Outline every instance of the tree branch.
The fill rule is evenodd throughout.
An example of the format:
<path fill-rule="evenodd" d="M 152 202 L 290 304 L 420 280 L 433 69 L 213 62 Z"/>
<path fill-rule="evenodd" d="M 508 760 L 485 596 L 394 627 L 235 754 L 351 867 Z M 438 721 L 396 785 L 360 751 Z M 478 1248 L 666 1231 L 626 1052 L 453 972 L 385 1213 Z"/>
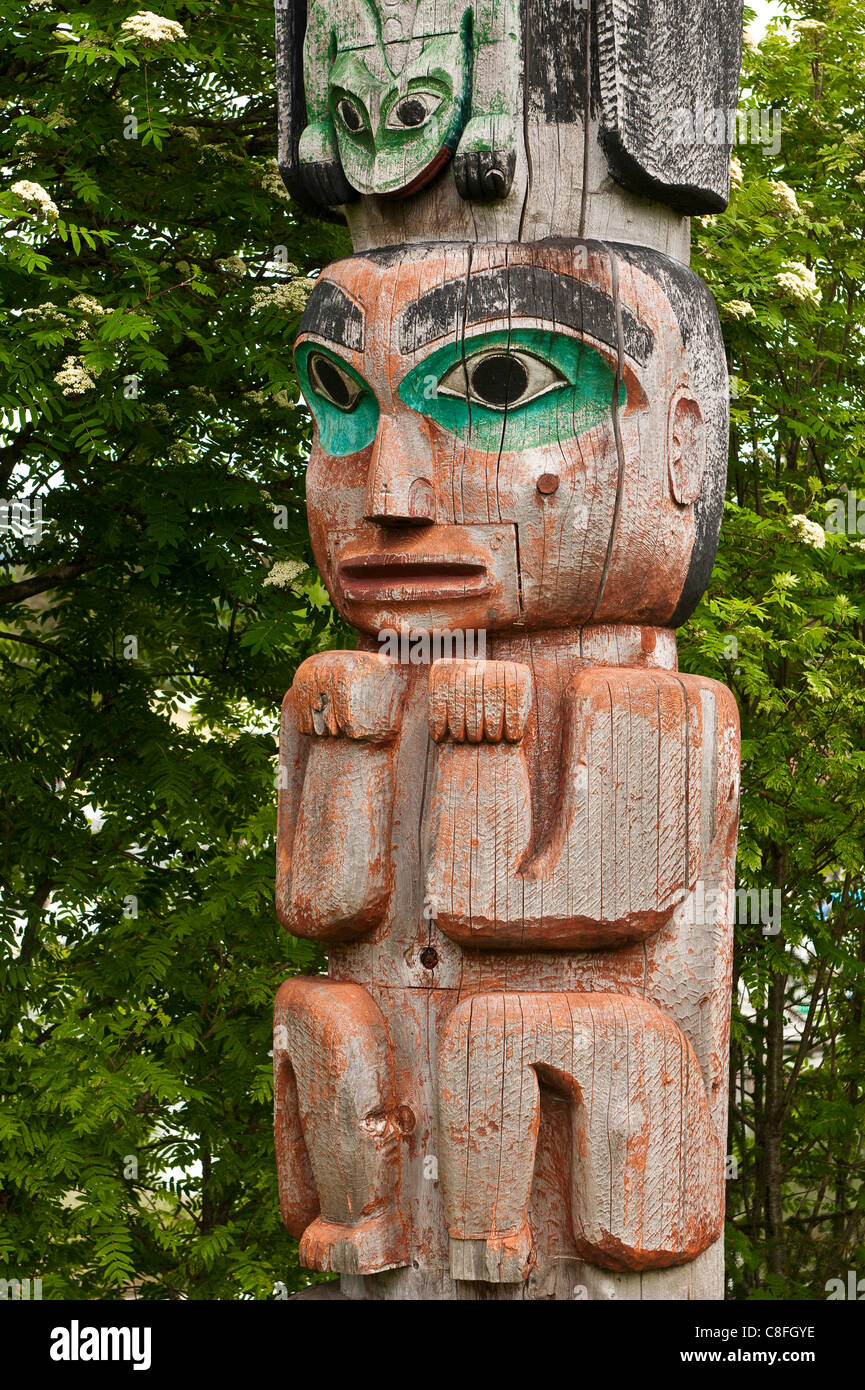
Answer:
<path fill-rule="evenodd" d="M 10 584 L 0 586 L 0 604 L 14 603 L 64 584 L 86 572 L 97 567 L 97 560 L 92 555 L 45 572 L 37 576 Z"/>

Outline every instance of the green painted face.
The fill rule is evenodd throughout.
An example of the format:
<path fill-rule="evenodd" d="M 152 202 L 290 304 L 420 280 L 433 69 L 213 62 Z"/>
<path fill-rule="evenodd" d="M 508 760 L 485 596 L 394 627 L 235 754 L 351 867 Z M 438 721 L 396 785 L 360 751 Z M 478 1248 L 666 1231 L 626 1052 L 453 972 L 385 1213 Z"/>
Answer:
<path fill-rule="evenodd" d="M 475 448 L 489 452 L 527 450 L 578 436 L 610 416 L 615 391 L 615 372 L 601 353 L 578 339 L 559 333 L 535 329 L 486 332 L 437 350 L 406 375 L 399 387 L 399 398 L 413 410 L 428 417 Z M 627 391 L 622 381 L 619 390 L 619 405 L 623 406 Z"/>
<path fill-rule="evenodd" d="M 453 152 L 465 122 L 465 43 L 461 34 L 449 34 L 427 40 L 419 57 L 407 65 L 399 77 L 390 72 L 383 51 L 361 55 L 350 51 L 338 55 L 330 73 L 328 103 L 329 113 L 336 135 L 343 169 L 351 185 L 361 193 L 385 195 L 405 192 L 436 171 L 443 156 Z"/>
<path fill-rule="evenodd" d="M 316 344 L 305 342 L 298 347 L 295 358 L 298 375 L 303 395 L 318 425 L 321 447 L 332 456 L 343 457 L 359 452 L 373 443 L 378 426 L 379 407 L 375 396 L 361 376 L 336 354 Z"/>

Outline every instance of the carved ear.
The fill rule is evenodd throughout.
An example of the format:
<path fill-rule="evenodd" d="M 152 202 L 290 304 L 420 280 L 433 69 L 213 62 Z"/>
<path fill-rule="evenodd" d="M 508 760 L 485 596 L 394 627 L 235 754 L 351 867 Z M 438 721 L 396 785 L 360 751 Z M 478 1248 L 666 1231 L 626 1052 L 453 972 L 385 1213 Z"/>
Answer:
<path fill-rule="evenodd" d="M 670 407 L 668 429 L 668 465 L 670 486 L 673 497 L 680 505 L 689 505 L 696 501 L 700 494 L 706 459 L 706 430 L 700 406 L 687 389 L 682 386 L 674 395 Z"/>

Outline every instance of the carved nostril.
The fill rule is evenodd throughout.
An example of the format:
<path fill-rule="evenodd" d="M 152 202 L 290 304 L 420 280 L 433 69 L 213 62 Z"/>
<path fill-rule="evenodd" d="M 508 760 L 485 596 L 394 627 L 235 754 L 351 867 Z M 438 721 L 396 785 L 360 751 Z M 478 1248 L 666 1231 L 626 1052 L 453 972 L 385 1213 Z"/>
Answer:
<path fill-rule="evenodd" d="M 432 485 L 425 479 L 414 479 L 408 486 L 401 480 L 389 480 L 377 488 L 365 520 L 374 522 L 382 527 L 415 526 L 431 525 L 435 520 L 435 497 Z"/>
<path fill-rule="evenodd" d="M 408 502 L 410 517 L 417 522 L 432 522 L 435 518 L 435 500 L 432 486 L 427 480 L 417 479 L 410 485 Z"/>

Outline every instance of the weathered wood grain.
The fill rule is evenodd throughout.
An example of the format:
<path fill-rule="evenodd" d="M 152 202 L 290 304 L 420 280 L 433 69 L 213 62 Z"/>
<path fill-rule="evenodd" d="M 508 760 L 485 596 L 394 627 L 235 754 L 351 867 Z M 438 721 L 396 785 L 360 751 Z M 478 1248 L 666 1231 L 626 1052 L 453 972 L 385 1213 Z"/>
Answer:
<path fill-rule="evenodd" d="M 691 214 L 724 210 L 729 196 L 730 114 L 736 107 L 741 56 L 742 0 L 719 0 L 698 4 L 691 0 L 594 0 L 593 7 L 600 112 L 600 142 L 613 176 L 626 187 L 648 196 L 659 197 L 680 211 Z"/>
<path fill-rule="evenodd" d="M 392 884 L 389 831 L 393 794 L 393 743 L 398 731 L 400 678 L 397 669 L 368 653 L 324 653 L 302 663 L 283 707 L 280 765 L 286 772 L 279 843 L 276 903 L 281 922 L 294 934 L 338 940 L 361 935 L 384 916 Z M 298 806 L 296 817 L 286 814 Z"/>
<path fill-rule="evenodd" d="M 570 241 L 547 245 L 415 246 L 351 258 L 329 268 L 319 279 L 301 324 L 297 353 L 301 382 L 320 427 L 306 474 L 311 536 L 318 565 L 345 618 L 370 635 L 410 620 L 418 627 L 545 628 L 627 621 L 663 627 L 686 620 L 709 576 L 719 534 L 726 466 L 728 394 L 723 340 L 712 299 L 693 273 L 646 249 Z M 392 559 L 391 533 L 401 522 L 413 532 L 399 538 L 402 553 L 481 566 L 496 580 L 486 600 L 465 585 L 447 602 L 409 607 L 399 596 L 372 603 L 338 575 L 340 565 L 360 557 Z M 475 404 L 460 421 L 443 391 L 448 370 L 496 352 L 504 339 L 567 380 L 569 392 L 547 392 L 546 409 L 489 412 Z M 309 367 L 323 348 L 365 387 L 348 423 L 315 390 Z M 336 292 L 351 310 L 351 342 L 333 314 Z M 683 410 L 694 427 L 676 444 Z M 334 442 L 351 427 L 358 448 Z M 537 488 L 544 476 L 558 479 L 552 493 Z M 373 330 L 386 303 L 386 330 Z M 615 380 L 622 400 L 609 410 Z"/>
<path fill-rule="evenodd" d="M 577 674 L 565 689 L 558 715 L 562 729 L 561 770 L 547 837 L 536 833 L 529 762 L 519 745 L 527 724 L 531 685 L 530 668 L 512 663 L 443 661 L 433 666 L 430 683 L 430 728 L 439 748 L 428 802 L 426 895 L 442 931 L 463 945 L 548 949 L 610 946 L 643 940 L 667 922 L 700 878 L 711 856 L 721 808 L 701 806 L 703 782 L 715 784 L 716 739 L 703 740 L 704 713 L 712 727 L 736 725 L 736 709 L 726 688 L 701 678 L 655 671 L 600 667 Z M 503 728 L 501 709 L 507 684 L 523 686 L 521 718 Z"/>
<path fill-rule="evenodd" d="M 740 56 L 742 0 L 668 0 L 662 7 L 645 0 L 591 0 L 584 6 L 561 0 L 429 0 L 398 6 L 366 0 L 287 0 L 276 7 L 281 169 L 294 196 L 327 209 L 343 206 L 357 249 L 420 240 L 527 240 L 576 234 L 649 245 L 686 262 L 689 236 L 682 215 L 720 210 L 728 198 L 731 115 L 735 112 Z"/>
<path fill-rule="evenodd" d="M 688 618 L 709 580 L 723 508 L 728 420 L 726 357 L 712 296 L 688 269 L 688 213 L 723 207 L 728 193 L 728 115 L 736 99 L 741 0 L 412 0 L 278 0 L 277 33 L 281 170 L 299 203 L 347 218 L 357 254 L 320 274 L 299 328 L 296 369 L 315 424 L 306 488 L 313 554 L 338 612 L 359 631 L 359 650 L 319 654 L 303 664 L 282 708 L 277 905 L 287 929 L 329 944 L 329 978 L 291 979 L 279 990 L 274 1019 L 275 1121 L 281 1208 L 306 1266 L 338 1273 L 351 1299 L 555 1300 L 723 1297 L 723 1185 L 739 748 L 738 717 L 729 691 L 679 670 L 674 629 Z M 706 140 L 700 111 L 718 108 L 720 140 Z"/>
<path fill-rule="evenodd" d="M 702 1076 L 689 1043 L 674 1022 L 652 1005 L 622 994 L 509 993 L 475 995 L 454 1009 L 446 1025 L 440 1053 L 440 1139 L 452 1277 L 508 1283 L 525 1279 L 534 1260 L 528 1213 L 539 1124 L 541 1083 L 566 1099 L 570 1115 L 571 1220 L 577 1253 L 594 1265 L 615 1270 L 645 1270 L 685 1262 L 715 1243 L 722 1222 L 723 1155 L 711 1125 Z"/>
<path fill-rule="evenodd" d="M 289 1230 L 300 1239 L 300 1260 L 312 1269 L 350 1273 L 379 1271 L 409 1262 L 406 1219 L 400 1211 L 400 1153 L 403 1136 L 415 1126 L 410 1106 L 398 1103 L 394 1085 L 394 1059 L 385 1019 L 372 998 L 357 985 L 312 979 L 287 980 L 277 995 L 274 1018 L 275 1133 L 283 1217 Z"/>

